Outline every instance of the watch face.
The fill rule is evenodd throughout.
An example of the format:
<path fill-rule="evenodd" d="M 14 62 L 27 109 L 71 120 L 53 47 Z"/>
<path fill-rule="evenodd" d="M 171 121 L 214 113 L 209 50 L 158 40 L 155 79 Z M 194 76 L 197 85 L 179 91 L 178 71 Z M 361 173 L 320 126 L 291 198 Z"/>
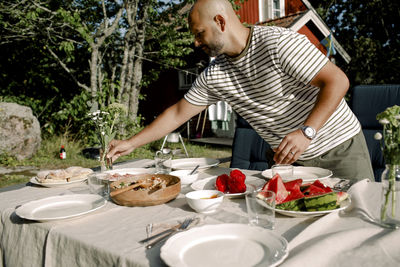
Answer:
<path fill-rule="evenodd" d="M 312 137 L 313 135 L 313 130 L 311 128 L 307 127 L 306 129 L 305 127 L 305 132 L 307 136 Z"/>
<path fill-rule="evenodd" d="M 301 128 L 305 136 L 310 139 L 313 139 L 315 135 L 316 134 L 314 129 L 312 127 L 306 126 L 305 126 L 301 127 Z"/>

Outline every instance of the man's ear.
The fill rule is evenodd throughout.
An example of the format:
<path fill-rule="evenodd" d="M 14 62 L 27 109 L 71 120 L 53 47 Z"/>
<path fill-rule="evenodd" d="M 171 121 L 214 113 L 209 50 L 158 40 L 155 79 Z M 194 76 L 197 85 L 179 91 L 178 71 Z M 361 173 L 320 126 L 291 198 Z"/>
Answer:
<path fill-rule="evenodd" d="M 221 15 L 217 14 L 214 18 L 214 20 L 216 23 L 219 28 L 220 26 L 221 31 L 225 31 L 226 22 L 225 18 Z"/>

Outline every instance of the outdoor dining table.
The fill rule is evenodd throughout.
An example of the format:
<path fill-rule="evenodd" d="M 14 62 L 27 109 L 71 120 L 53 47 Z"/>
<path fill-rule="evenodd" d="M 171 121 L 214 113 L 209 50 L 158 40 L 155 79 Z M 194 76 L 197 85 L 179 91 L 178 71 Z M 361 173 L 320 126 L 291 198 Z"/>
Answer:
<path fill-rule="evenodd" d="M 196 213 L 186 204 L 185 193 L 192 190 L 190 186 L 184 187 L 176 199 L 161 205 L 142 207 L 131 207 L 121 206 L 109 201 L 100 209 L 80 217 L 46 222 L 32 221 L 20 218 L 14 211 L 17 207 L 31 201 L 57 195 L 88 193 L 88 187 L 84 184 L 77 186 L 48 188 L 29 184 L 13 190 L 0 190 L 0 201 L 1 222 L 0 227 L 0 266 L 166 266 L 159 254 L 163 242 L 148 250 L 138 241 L 147 237 L 146 228 L 147 224 L 159 225 L 176 222 L 185 218 L 197 216 L 200 224 L 194 226 L 228 223 L 248 224 L 245 202 L 244 198 L 225 198 L 217 213 L 205 215 Z M 362 180 L 352 186 L 349 191 L 352 201 L 351 206 L 346 210 L 317 217 L 289 217 L 276 213 L 276 224 L 273 232 L 284 237 L 288 242 L 289 255 L 279 266 L 400 266 L 400 230 L 386 229 L 367 222 L 358 215 L 356 207 L 366 210 L 373 216 L 378 217 L 381 194 L 379 183 Z M 116 168 L 128 168 L 148 166 L 151 160 L 138 160 L 116 166 Z M 228 168 L 214 167 L 202 171 L 204 175 L 212 176 L 230 172 Z M 241 170 L 247 175 L 264 179 L 260 171 Z"/>

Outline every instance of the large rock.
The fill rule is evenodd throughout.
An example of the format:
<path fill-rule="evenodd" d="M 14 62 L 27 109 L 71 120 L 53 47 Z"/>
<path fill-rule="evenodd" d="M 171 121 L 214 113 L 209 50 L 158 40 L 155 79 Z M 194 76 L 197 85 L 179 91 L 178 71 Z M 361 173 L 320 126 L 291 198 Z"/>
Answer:
<path fill-rule="evenodd" d="M 32 113 L 31 108 L 13 103 L 0 102 L 0 154 L 5 154 L 14 156 L 19 160 L 21 160 L 32 157 L 36 153 L 40 146 L 41 140 L 41 134 L 39 121 L 37 119 Z"/>

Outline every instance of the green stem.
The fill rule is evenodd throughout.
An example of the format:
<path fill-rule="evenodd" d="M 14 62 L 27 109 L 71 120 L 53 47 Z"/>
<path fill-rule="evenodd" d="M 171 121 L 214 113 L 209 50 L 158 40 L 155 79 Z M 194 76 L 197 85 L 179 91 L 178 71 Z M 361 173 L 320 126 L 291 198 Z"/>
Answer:
<path fill-rule="evenodd" d="M 390 194 L 392 194 L 392 198 L 391 213 L 392 217 L 395 217 L 396 201 L 395 203 L 396 197 L 395 179 L 396 171 L 396 165 L 391 165 L 389 166 L 388 175 L 388 188 L 385 194 L 385 201 L 383 209 L 381 211 L 381 220 L 386 220 L 386 213 L 388 208 L 389 202 L 389 198 Z"/>
<path fill-rule="evenodd" d="M 104 136 L 101 136 L 102 141 L 103 145 L 103 152 L 101 156 L 101 163 L 105 163 L 104 164 L 107 170 L 108 168 L 108 166 L 105 160 L 105 158 L 108 152 L 108 148 L 109 142 L 106 142 Z M 117 119 L 119 119 L 115 115 L 111 125 L 109 132 L 105 133 L 106 134 L 111 135 L 113 131 L 113 129 Z M 100 133 L 101 135 L 101 132 Z"/>
<path fill-rule="evenodd" d="M 396 211 L 396 186 L 394 181 L 392 189 L 392 217 L 394 218 L 396 214 L 395 215 Z"/>

